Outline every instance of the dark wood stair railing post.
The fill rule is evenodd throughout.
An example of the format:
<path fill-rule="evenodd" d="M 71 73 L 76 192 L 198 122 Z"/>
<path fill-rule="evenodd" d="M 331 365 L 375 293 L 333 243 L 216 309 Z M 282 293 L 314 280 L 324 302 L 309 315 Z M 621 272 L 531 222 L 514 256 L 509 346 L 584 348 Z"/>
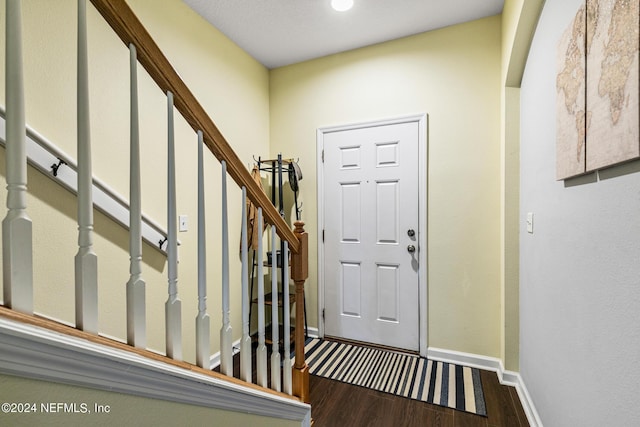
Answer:
<path fill-rule="evenodd" d="M 292 253 L 291 264 L 291 276 L 295 284 L 296 309 L 295 326 L 295 362 L 292 373 L 292 382 L 293 394 L 298 397 L 305 403 L 310 403 L 309 386 L 309 371 L 305 359 L 304 349 L 305 345 L 304 320 L 304 288 L 305 282 L 308 277 L 308 235 L 304 228 L 304 222 L 298 221 L 294 223 L 294 233 L 300 244 L 298 253 Z"/>

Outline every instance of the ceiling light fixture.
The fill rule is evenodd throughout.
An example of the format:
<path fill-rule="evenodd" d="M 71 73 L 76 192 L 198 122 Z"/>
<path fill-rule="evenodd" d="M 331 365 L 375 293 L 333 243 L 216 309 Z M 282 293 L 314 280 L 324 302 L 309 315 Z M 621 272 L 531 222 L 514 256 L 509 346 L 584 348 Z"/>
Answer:
<path fill-rule="evenodd" d="M 341 12 L 346 11 L 352 8 L 353 6 L 353 0 L 331 0 L 331 5 L 334 10 Z"/>

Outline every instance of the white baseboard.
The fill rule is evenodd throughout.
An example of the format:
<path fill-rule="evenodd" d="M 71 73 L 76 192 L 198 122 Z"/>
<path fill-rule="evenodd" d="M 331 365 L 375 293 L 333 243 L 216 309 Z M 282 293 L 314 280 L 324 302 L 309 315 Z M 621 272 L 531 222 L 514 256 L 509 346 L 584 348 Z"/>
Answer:
<path fill-rule="evenodd" d="M 517 374 L 519 381 L 516 387 L 517 392 L 530 425 L 533 427 L 541 427 L 543 426 L 542 422 L 533 402 L 524 382 L 519 374 Z"/>
<path fill-rule="evenodd" d="M 314 327 L 308 327 L 307 330 L 307 335 L 312 338 L 319 338 L 319 332 L 318 328 Z"/>
<path fill-rule="evenodd" d="M 529 423 L 533 427 L 543 427 L 542 423 L 520 374 L 517 372 L 505 370 L 502 361 L 497 358 L 451 350 L 429 347 L 427 351 L 427 358 L 433 360 L 462 365 L 495 372 L 501 384 L 515 387 Z"/>
<path fill-rule="evenodd" d="M 500 371 L 504 371 L 501 360 L 496 358 L 468 353 L 431 347 L 427 348 L 427 358 L 433 360 L 462 365 L 495 372 L 497 373 L 502 382 Z"/>

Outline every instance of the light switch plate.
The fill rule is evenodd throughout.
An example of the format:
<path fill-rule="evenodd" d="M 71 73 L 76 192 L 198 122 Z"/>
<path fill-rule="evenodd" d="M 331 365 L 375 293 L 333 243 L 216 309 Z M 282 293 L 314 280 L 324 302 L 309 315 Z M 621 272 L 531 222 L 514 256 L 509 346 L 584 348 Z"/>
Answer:
<path fill-rule="evenodd" d="M 188 216 L 186 215 L 179 215 L 179 230 L 180 232 L 184 232 L 188 231 Z"/>
<path fill-rule="evenodd" d="M 526 223 L 527 227 L 527 232 L 531 234 L 533 234 L 533 221 L 534 215 L 532 212 L 528 212 L 530 213 L 527 213 Z"/>

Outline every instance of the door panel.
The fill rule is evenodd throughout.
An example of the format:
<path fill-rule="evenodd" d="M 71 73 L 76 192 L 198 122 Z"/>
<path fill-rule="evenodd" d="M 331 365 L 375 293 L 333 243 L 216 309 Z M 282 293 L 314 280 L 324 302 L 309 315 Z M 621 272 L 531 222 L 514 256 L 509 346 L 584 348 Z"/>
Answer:
<path fill-rule="evenodd" d="M 356 263 L 352 263 L 342 262 L 342 272 L 340 285 L 342 289 L 342 315 L 351 316 L 360 316 L 361 310 L 361 279 L 360 264 Z"/>
<path fill-rule="evenodd" d="M 360 195 L 361 187 L 360 183 L 341 183 L 342 204 L 342 220 L 341 224 L 342 236 L 342 242 L 360 243 L 361 222 L 360 224 L 361 213 L 360 211 L 361 205 L 361 199 Z"/>
<path fill-rule="evenodd" d="M 394 181 L 390 182 L 376 182 L 376 232 L 378 244 L 399 244 L 398 230 L 399 226 L 398 221 L 399 206 L 398 189 L 399 181 Z"/>
<path fill-rule="evenodd" d="M 412 229 L 419 233 L 418 208 L 418 155 L 419 131 L 417 122 L 410 122 L 329 132 L 324 137 L 324 218 L 325 222 L 324 267 L 325 334 L 340 337 L 412 350 L 419 350 L 419 290 L 417 253 L 407 252 L 407 246 L 417 241 L 407 235 L 407 230 Z"/>
<path fill-rule="evenodd" d="M 400 297 L 399 293 L 400 289 L 399 278 L 399 266 L 395 265 L 385 265 L 377 264 L 377 273 L 376 277 L 377 281 L 378 301 L 378 320 L 383 320 L 395 322 L 399 322 L 399 305 Z"/>

